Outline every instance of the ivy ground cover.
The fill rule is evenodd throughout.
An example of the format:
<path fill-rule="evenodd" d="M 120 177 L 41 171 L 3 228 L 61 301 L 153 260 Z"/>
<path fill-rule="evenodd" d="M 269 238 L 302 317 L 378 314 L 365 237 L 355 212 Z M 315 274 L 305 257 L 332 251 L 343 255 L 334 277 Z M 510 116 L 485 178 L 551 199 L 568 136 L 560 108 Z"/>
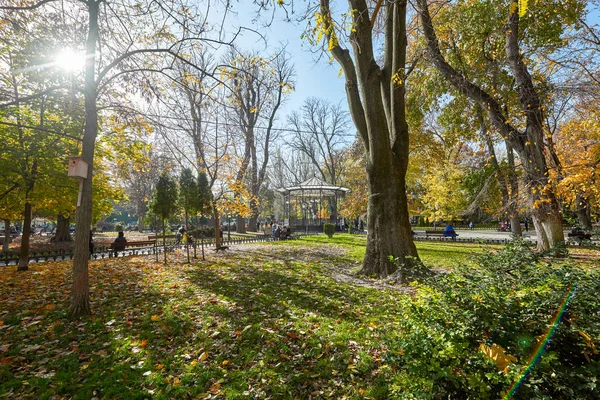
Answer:
<path fill-rule="evenodd" d="M 419 243 L 424 263 L 452 272 L 412 287 L 353 277 L 364 248 L 364 240 L 338 234 L 330 241 L 322 237 L 271 245 L 240 246 L 226 253 L 212 254 L 204 261 L 185 262 L 184 254 L 172 253 L 166 266 L 146 257 L 92 261 L 90 267 L 93 318 L 74 323 L 65 319 L 69 304 L 70 262 L 43 263 L 22 274 L 8 267 L 0 270 L 0 398 L 228 398 L 232 399 L 341 398 L 499 398 L 524 372 L 537 339 L 547 327 L 569 284 L 561 267 L 550 262 L 513 257 L 523 266 L 520 284 L 504 289 L 494 283 L 496 272 L 477 276 L 477 286 L 464 277 L 487 268 L 485 262 L 471 260 L 470 254 L 484 252 L 478 245 Z M 581 278 L 579 293 L 553 339 L 572 354 L 567 357 L 549 344 L 545 355 L 515 396 L 581 398 L 593 394 L 598 364 L 598 307 L 586 291 L 598 278 L 591 260 L 599 254 L 590 249 L 567 272 Z M 480 343 L 496 344 L 516 359 L 502 369 L 479 349 Z M 528 264 L 552 268 L 552 273 L 539 281 L 527 281 Z M 547 300 L 536 303 L 537 293 Z M 500 288 L 490 292 L 488 284 Z"/>

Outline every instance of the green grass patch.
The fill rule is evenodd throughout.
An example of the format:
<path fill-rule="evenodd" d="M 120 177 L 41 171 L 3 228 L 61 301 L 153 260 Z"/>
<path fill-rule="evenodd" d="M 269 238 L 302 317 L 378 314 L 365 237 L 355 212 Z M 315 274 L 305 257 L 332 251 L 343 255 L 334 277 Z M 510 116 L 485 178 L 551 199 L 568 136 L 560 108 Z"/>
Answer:
<path fill-rule="evenodd" d="M 523 398 L 594 398 L 599 363 L 597 314 L 600 309 L 596 296 L 600 279 L 591 262 L 579 261 L 583 269 L 567 260 L 538 260 L 521 247 L 490 254 L 476 244 L 417 243 L 421 256 L 428 265 L 443 267 L 456 266 L 451 273 L 420 284 L 412 296 L 396 290 L 361 285 L 332 274 L 331 265 L 360 262 L 365 248 L 364 237 L 337 234 L 331 239 L 321 236 L 270 245 L 240 247 L 238 251 L 210 254 L 208 262 L 185 265 L 182 255 L 171 255 L 167 267 L 148 258 L 125 258 L 91 262 L 90 271 L 93 317 L 88 321 L 71 322 L 66 319 L 69 301 L 71 262 L 43 263 L 22 274 L 11 268 L 0 269 L 0 392 L 6 398 L 130 399 L 135 398 L 319 399 L 460 398 L 498 398 L 523 373 L 538 339 L 546 332 L 570 285 L 577 283 L 577 291 L 543 358 L 521 390 Z M 478 349 L 482 343 L 498 345 L 517 358 L 504 372 Z M 481 254 L 478 261 L 469 258 L 473 253 Z M 597 257 L 599 253 L 587 252 L 586 256 Z"/>
<path fill-rule="evenodd" d="M 460 263 L 470 264 L 473 255 L 480 254 L 486 249 L 501 249 L 500 245 L 485 245 L 474 243 L 448 242 L 422 242 L 420 241 L 415 243 L 420 257 L 424 264 L 430 267 L 443 268 L 451 268 Z M 342 247 L 346 248 L 346 257 L 360 262 L 363 258 L 366 250 L 366 237 L 362 235 L 338 234 L 336 233 L 331 239 L 324 235 L 304 237 L 297 241 L 291 242 L 291 245 L 310 245 L 319 246 L 326 245 Z M 275 242 L 281 244 L 290 245 L 286 242 Z"/>

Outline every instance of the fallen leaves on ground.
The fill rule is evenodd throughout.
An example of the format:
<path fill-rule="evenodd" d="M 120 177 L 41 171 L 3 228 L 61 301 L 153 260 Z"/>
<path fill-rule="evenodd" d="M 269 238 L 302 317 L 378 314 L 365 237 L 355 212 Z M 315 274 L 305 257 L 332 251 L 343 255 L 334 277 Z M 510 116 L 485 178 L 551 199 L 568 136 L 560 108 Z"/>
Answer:
<path fill-rule="evenodd" d="M 350 285 L 332 276 L 346 274 L 349 282 L 355 280 L 350 273 L 357 267 L 356 261 L 345 259 L 343 248 L 255 245 L 234 248 L 226 253 L 210 254 L 205 262 L 194 260 L 190 265 L 184 252 L 170 253 L 167 265 L 148 256 L 91 261 L 89 266 L 92 319 L 72 322 L 66 318 L 70 303 L 72 261 L 48 262 L 32 266 L 28 272 L 17 272 L 15 268 L 0 268 L 0 391 L 5 398 L 74 396 L 85 398 L 115 398 L 127 393 L 133 397 L 262 398 L 360 398 L 368 395 L 363 388 L 376 380 L 384 363 L 379 355 L 386 347 L 372 321 L 391 315 L 405 296 L 386 294 L 384 302 L 378 289 Z M 378 321 L 377 326 L 387 326 L 385 321 Z"/>

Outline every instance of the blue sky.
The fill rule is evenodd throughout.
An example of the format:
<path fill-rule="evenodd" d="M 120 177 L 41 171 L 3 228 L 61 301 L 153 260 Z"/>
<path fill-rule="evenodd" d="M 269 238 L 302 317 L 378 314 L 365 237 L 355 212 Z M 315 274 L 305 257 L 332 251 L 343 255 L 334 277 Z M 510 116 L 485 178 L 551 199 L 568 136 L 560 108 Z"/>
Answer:
<path fill-rule="evenodd" d="M 335 104 L 340 104 L 347 110 L 347 102 L 345 92 L 345 84 L 343 76 L 338 76 L 340 68 L 336 62 L 330 63 L 326 54 L 317 61 L 317 55 L 313 54 L 316 49 L 300 37 L 305 27 L 305 23 L 298 24 L 282 21 L 283 14 L 277 14 L 272 24 L 267 27 L 262 26 L 268 18 L 257 21 L 251 21 L 256 15 L 257 7 L 249 1 L 240 0 L 245 4 L 235 3 L 234 8 L 238 15 L 230 14 L 226 28 L 233 32 L 240 26 L 250 27 L 260 32 L 268 40 L 268 46 L 266 50 L 264 41 L 257 35 L 251 32 L 246 32 L 235 42 L 244 50 L 256 50 L 268 55 L 284 44 L 291 55 L 295 67 L 296 77 L 295 91 L 289 95 L 286 103 L 281 111 L 279 118 L 280 123 L 285 123 L 285 117 L 293 110 L 298 110 L 307 97 L 316 97 L 326 99 Z"/>

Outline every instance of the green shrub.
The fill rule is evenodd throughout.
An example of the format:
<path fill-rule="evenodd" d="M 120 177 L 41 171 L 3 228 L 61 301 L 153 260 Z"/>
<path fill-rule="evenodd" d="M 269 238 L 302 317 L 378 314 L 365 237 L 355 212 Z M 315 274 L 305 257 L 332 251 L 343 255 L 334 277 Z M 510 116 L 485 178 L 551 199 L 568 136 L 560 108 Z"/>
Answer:
<path fill-rule="evenodd" d="M 323 232 L 330 238 L 334 235 L 335 229 L 335 225 L 331 223 L 325 223 L 323 226 Z"/>
<path fill-rule="evenodd" d="M 115 231 L 118 232 L 122 232 L 124 229 L 123 225 L 119 224 L 116 224 L 115 227 Z"/>
<path fill-rule="evenodd" d="M 188 232 L 192 237 L 197 238 L 214 238 L 215 234 L 215 230 L 214 227 L 205 227 L 197 229 L 196 229 L 188 231 Z"/>
<path fill-rule="evenodd" d="M 395 339 L 389 341 L 385 360 L 397 373 L 390 384 L 391 398 L 499 398 L 524 374 L 537 348 L 551 329 L 554 316 L 558 315 L 570 289 L 576 289 L 538 364 L 534 366 L 518 390 L 517 398 L 597 398 L 596 380 L 600 373 L 600 356 L 597 350 L 600 346 L 600 325 L 597 317 L 600 307 L 597 294 L 600 289 L 600 273 L 596 270 L 585 269 L 565 260 L 540 259 L 521 241 L 515 241 L 496 253 L 489 252 L 476 257 L 477 267 L 459 266 L 450 273 L 429 278 L 420 286 L 414 301 L 408 302 Z M 491 346 L 496 344 L 518 359 L 502 371 L 478 349 L 482 343 Z"/>

